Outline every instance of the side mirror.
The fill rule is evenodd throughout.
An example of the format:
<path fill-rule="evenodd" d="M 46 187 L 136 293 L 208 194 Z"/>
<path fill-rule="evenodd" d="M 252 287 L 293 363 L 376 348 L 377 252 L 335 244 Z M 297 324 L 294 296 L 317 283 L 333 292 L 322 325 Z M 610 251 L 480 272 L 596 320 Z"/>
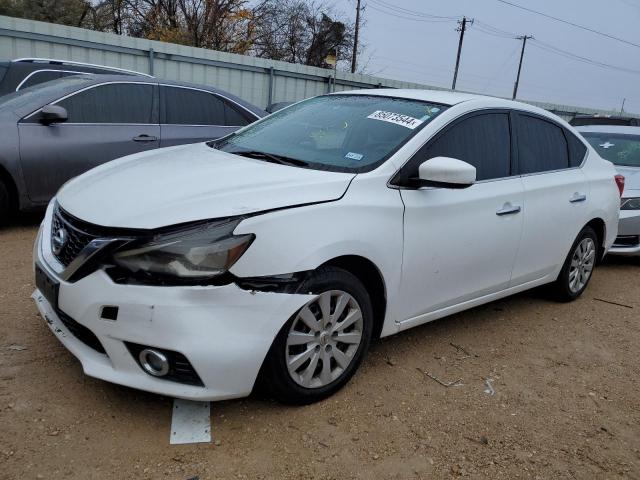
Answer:
<path fill-rule="evenodd" d="M 48 126 L 54 123 L 61 123 L 67 121 L 68 117 L 67 110 L 63 107 L 56 105 L 47 105 L 42 108 L 39 118 L 40 123 Z"/>
<path fill-rule="evenodd" d="M 446 157 L 436 157 L 423 162 L 419 167 L 419 175 L 418 179 L 412 179 L 414 184 L 421 186 L 428 186 L 459 189 L 470 187 L 476 180 L 476 168 L 466 162 L 454 158 Z"/>

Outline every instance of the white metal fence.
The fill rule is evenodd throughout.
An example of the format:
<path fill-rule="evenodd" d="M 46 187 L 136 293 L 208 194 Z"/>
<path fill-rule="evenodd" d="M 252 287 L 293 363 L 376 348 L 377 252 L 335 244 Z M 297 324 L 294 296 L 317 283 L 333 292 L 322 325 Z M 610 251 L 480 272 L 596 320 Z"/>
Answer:
<path fill-rule="evenodd" d="M 342 72 L 210 50 L 136 38 L 41 22 L 0 16 L 0 59 L 35 57 L 77 61 L 129 69 L 151 74 L 164 79 L 211 85 L 223 89 L 264 108 L 273 102 L 294 101 L 328 92 L 366 88 L 424 88 L 444 90 L 438 87 L 365 75 Z M 592 113 L 611 114 L 615 112 L 563 105 L 529 102 L 568 118 L 577 113 Z"/>

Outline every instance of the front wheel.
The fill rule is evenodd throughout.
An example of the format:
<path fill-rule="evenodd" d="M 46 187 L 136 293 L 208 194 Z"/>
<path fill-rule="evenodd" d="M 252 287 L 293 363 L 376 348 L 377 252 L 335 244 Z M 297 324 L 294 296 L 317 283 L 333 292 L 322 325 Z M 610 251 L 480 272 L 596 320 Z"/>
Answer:
<path fill-rule="evenodd" d="M 574 242 L 557 280 L 551 285 L 552 292 L 558 300 L 567 302 L 574 300 L 580 296 L 586 288 L 590 280 L 597 260 L 598 242 L 596 233 L 591 227 L 587 226 L 582 229 Z"/>
<path fill-rule="evenodd" d="M 343 269 L 332 267 L 323 267 L 311 275 L 300 287 L 299 293 L 312 293 L 317 296 L 296 312 L 279 332 L 265 360 L 261 374 L 261 381 L 274 397 L 283 402 L 295 404 L 308 404 L 330 396 L 347 383 L 360 364 L 369 346 L 373 328 L 373 315 L 370 297 L 359 279 Z"/>

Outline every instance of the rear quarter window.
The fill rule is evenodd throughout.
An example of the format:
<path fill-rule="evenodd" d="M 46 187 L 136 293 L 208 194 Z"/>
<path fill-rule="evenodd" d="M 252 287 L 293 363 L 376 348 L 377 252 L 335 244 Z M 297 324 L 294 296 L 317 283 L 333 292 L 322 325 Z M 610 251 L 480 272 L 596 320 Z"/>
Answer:
<path fill-rule="evenodd" d="M 228 126 L 244 126 L 255 121 L 255 118 L 252 118 L 247 112 L 242 110 L 240 106 L 234 105 L 230 102 L 224 100 L 225 112 L 225 124 Z"/>
<path fill-rule="evenodd" d="M 570 167 L 579 167 L 582 163 L 587 152 L 587 148 L 582 141 L 579 140 L 574 134 L 567 130 L 564 131 L 568 143 L 569 149 L 569 163 Z"/>
<path fill-rule="evenodd" d="M 21 90 L 38 84 L 53 80 L 59 79 L 62 75 L 60 71 L 47 70 L 45 71 L 37 71 L 32 73 L 21 82 L 16 90 Z"/>

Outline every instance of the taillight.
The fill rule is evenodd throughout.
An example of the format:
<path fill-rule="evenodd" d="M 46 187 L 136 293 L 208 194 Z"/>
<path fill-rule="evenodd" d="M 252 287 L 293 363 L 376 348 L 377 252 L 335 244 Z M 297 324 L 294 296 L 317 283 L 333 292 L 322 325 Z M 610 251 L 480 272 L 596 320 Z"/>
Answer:
<path fill-rule="evenodd" d="M 614 176 L 615 181 L 619 191 L 620 197 L 622 197 L 625 185 L 625 177 L 622 175 L 618 174 Z"/>

